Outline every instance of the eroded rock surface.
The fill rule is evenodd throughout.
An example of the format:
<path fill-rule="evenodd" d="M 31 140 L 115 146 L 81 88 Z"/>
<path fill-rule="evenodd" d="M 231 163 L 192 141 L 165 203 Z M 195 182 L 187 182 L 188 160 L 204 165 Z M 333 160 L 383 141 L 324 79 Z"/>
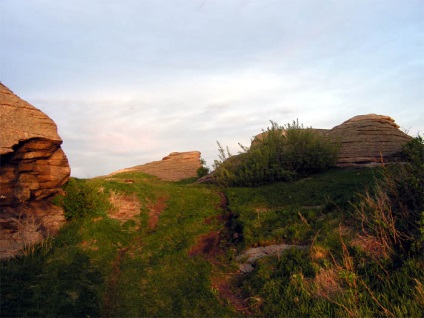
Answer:
<path fill-rule="evenodd" d="M 112 173 L 113 174 L 124 172 L 141 172 L 156 176 L 160 179 L 168 181 L 176 181 L 198 176 L 197 175 L 197 171 L 201 166 L 200 158 L 201 154 L 199 151 L 192 151 L 188 152 L 174 152 L 165 157 L 161 161 L 157 161 L 125 169 Z"/>
<path fill-rule="evenodd" d="M 63 211 L 49 203 L 51 198 L 62 191 L 61 187 L 70 177 L 70 168 L 67 159 L 60 146 L 62 141 L 57 132 L 56 124 L 45 114 L 17 96 L 0 82 L 0 223 L 1 228 L 0 239 L 0 253 L 1 257 L 13 255 L 25 246 L 32 244 L 47 236 L 55 233 L 64 221 Z"/>
<path fill-rule="evenodd" d="M 402 146 L 412 138 L 403 132 L 399 130 L 399 127 L 391 117 L 382 115 L 370 114 L 356 116 L 335 127 L 328 132 L 328 136 L 340 142 L 341 146 L 340 153 L 337 165 L 341 167 L 369 166 L 373 166 L 385 163 L 394 162 L 399 159 L 399 155 L 402 149 Z"/>

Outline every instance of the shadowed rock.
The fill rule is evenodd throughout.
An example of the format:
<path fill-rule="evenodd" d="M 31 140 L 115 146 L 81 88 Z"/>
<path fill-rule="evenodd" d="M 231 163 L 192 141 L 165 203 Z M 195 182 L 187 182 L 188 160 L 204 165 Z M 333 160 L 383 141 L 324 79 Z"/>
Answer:
<path fill-rule="evenodd" d="M 0 215 L 0 252 L 2 257 L 13 255 L 24 246 L 35 243 L 41 239 L 56 232 L 64 221 L 63 211 L 51 205 L 49 199 L 62 191 L 61 186 L 69 179 L 70 171 L 67 159 L 60 146 L 62 141 L 57 132 L 56 124 L 45 114 L 17 96 L 0 82 Z"/>

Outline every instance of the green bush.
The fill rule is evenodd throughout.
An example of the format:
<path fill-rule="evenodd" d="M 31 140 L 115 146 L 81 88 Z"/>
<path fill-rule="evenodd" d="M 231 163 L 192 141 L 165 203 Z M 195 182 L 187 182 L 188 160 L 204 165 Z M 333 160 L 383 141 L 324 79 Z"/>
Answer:
<path fill-rule="evenodd" d="M 59 196 L 55 199 L 55 203 L 63 207 L 65 214 L 65 219 L 70 220 L 76 218 L 81 218 L 87 216 L 105 213 L 110 208 L 110 204 L 108 200 L 108 196 L 92 183 L 85 180 L 70 178 L 70 180 L 65 184 L 63 188 L 65 195 Z"/>
<path fill-rule="evenodd" d="M 209 175 L 210 170 L 206 165 L 206 161 L 204 159 L 200 159 L 201 167 L 198 168 L 196 172 L 197 172 L 197 176 L 198 178 L 202 178 L 202 177 L 207 175 L 208 173 Z"/>
<path fill-rule="evenodd" d="M 339 148 L 337 143 L 329 140 L 325 137 L 313 130 L 308 128 L 304 128 L 298 121 L 281 126 L 271 121 L 271 127 L 264 131 L 260 138 L 253 140 L 250 149 L 241 145 L 243 152 L 236 156 L 231 156 L 227 147 L 227 154 L 218 142 L 220 160 L 216 160 L 214 165 L 215 169 L 215 177 L 218 183 L 224 186 L 257 186 L 271 182 L 282 181 L 291 181 L 299 177 L 304 176 L 323 171 L 331 166 L 336 162 Z"/>

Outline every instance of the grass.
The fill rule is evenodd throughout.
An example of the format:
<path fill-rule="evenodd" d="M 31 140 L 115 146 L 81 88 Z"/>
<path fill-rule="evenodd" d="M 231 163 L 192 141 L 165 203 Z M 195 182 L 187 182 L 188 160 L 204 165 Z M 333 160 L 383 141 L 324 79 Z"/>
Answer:
<path fill-rule="evenodd" d="M 335 169 L 321 174 L 317 174 L 294 182 L 287 183 L 283 182 L 264 186 L 259 188 L 227 188 L 226 192 L 229 199 L 231 211 L 238 216 L 238 221 L 243 228 L 244 238 L 244 247 L 277 243 L 310 244 L 318 230 L 329 232 L 327 227 L 334 228 L 345 216 L 350 201 L 354 199 L 356 193 L 361 191 L 370 186 L 376 171 L 372 169 L 357 169 L 353 170 Z"/>
<path fill-rule="evenodd" d="M 29 254 L 1 262 L 1 316 L 30 316 L 62 317 L 131 316 L 234 316 L 235 312 L 230 306 L 222 306 L 211 287 L 211 265 L 201 256 L 192 257 L 187 254 L 199 235 L 219 229 L 218 222 L 203 222 L 208 218 L 219 215 L 219 195 L 211 189 L 191 185 L 187 182 L 173 183 L 163 182 L 147 175 L 126 173 L 109 179 L 100 178 L 78 182 L 88 182 L 90 189 L 97 188 L 102 195 L 112 190 L 116 192 L 136 195 L 141 204 L 140 215 L 125 223 L 109 218 L 107 210 L 101 211 L 94 209 L 92 216 L 88 210 L 84 217 L 79 216 L 72 219 L 49 244 L 45 243 L 33 248 Z M 148 225 L 149 204 L 155 202 L 161 196 L 166 196 L 166 207 L 162 212 L 156 227 L 152 229 Z M 134 230 L 134 223 L 140 224 L 138 230 Z"/>
<path fill-rule="evenodd" d="M 242 250 L 252 246 L 286 243 L 299 244 L 309 247 L 305 250 L 292 249 L 276 257 L 267 257 L 256 262 L 254 271 L 243 276 L 238 282 L 238 288 L 243 293 L 255 315 L 273 317 L 328 316 L 368 317 L 373 316 L 396 317 L 420 317 L 424 314 L 422 305 L 424 300 L 421 283 L 424 278 L 424 261 L 422 253 L 417 253 L 414 248 L 399 250 L 397 254 L 378 253 L 378 246 L 363 246 L 356 244 L 359 233 L 368 240 L 373 237 L 361 225 L 360 219 L 364 220 L 364 211 L 358 214 L 358 203 L 371 196 L 379 200 L 381 191 L 386 190 L 380 181 L 374 184 L 383 177 L 378 170 L 362 169 L 360 170 L 334 170 L 294 182 L 268 185 L 260 188 L 231 188 L 226 190 L 230 203 L 230 208 L 238 217 L 238 222 L 243 229 L 244 241 L 238 248 Z M 380 214 L 380 218 L 367 219 L 367 225 L 372 223 L 381 232 L 388 223 L 391 227 L 383 238 L 375 237 L 375 241 L 370 243 L 398 244 L 398 236 L 389 235 L 395 222 L 386 223 L 384 214 L 392 211 L 386 200 L 383 206 L 378 205 L 380 201 L 372 201 L 376 205 L 371 215 Z M 396 206 L 392 206 L 394 214 Z"/>
<path fill-rule="evenodd" d="M 262 317 L 341 316 L 360 317 L 365 316 L 422 317 L 424 305 L 424 259 L 419 253 L 392 257 L 375 257 L 360 245 L 353 244 L 359 229 L 352 208 L 365 190 L 373 187 L 375 177 L 381 177 L 374 169 L 335 169 L 290 183 L 277 183 L 255 188 L 228 188 L 224 190 L 229 202 L 228 211 L 222 208 L 220 189 L 209 186 L 192 184 L 194 180 L 165 182 L 141 173 L 123 173 L 116 176 L 74 181 L 75 193 L 87 193 L 97 203 L 89 209 L 84 204 L 83 213 L 79 213 L 79 205 L 73 203 L 68 222 L 57 236 L 29 248 L 21 255 L 13 259 L 1 261 L 0 316 L 5 317 L 101 317 L 232 317 L 243 316 L 234 307 L 230 300 L 222 298 L 215 279 L 222 280 L 230 276 L 234 278 L 227 283 L 232 295 L 245 302 L 251 315 Z M 234 275 L 236 264 L 233 256 L 250 247 L 278 243 L 288 243 L 308 246 L 305 250 L 291 249 L 276 257 L 268 257 L 258 260 L 252 273 Z M 113 202 L 123 198 L 138 199 L 140 213 L 122 221 L 112 218 L 118 208 L 106 200 L 110 195 Z M 213 237 L 212 233 L 222 233 L 217 244 L 223 251 L 211 256 L 198 251 L 203 238 Z M 158 215 L 157 223 L 150 222 L 152 213 Z M 235 218 L 227 219 L 230 211 Z M 60 205 L 66 203 L 59 198 Z"/>

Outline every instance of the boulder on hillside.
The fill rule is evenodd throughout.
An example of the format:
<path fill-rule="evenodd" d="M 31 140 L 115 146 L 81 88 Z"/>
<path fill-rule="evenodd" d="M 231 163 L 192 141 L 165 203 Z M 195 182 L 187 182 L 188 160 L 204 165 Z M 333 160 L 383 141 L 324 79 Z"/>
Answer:
<path fill-rule="evenodd" d="M 370 114 L 356 116 L 350 119 L 328 131 L 327 136 L 339 142 L 341 146 L 338 160 L 336 165 L 340 167 L 354 167 L 375 166 L 384 163 L 395 162 L 401 158 L 399 156 L 404 144 L 409 141 L 412 137 L 399 130 L 399 127 L 391 117 L 382 115 Z"/>
<path fill-rule="evenodd" d="M 56 124 L 45 114 L 17 96 L 0 82 L 0 223 L 1 230 L 0 237 L 0 256 L 4 257 L 14 255 L 25 246 L 35 243 L 44 237 L 54 234 L 65 220 L 62 211 L 50 203 L 50 198 L 62 191 L 61 186 L 70 178 L 70 168 L 67 159 L 60 146 L 62 141 L 57 132 Z"/>
<path fill-rule="evenodd" d="M 160 161 L 156 161 L 141 165 L 113 172 L 111 175 L 124 172 L 141 172 L 155 176 L 162 180 L 171 181 L 177 181 L 193 177 L 197 177 L 197 170 L 202 166 L 200 158 L 201 154 L 199 151 L 191 151 L 189 152 L 173 152 L 171 153 Z"/>

